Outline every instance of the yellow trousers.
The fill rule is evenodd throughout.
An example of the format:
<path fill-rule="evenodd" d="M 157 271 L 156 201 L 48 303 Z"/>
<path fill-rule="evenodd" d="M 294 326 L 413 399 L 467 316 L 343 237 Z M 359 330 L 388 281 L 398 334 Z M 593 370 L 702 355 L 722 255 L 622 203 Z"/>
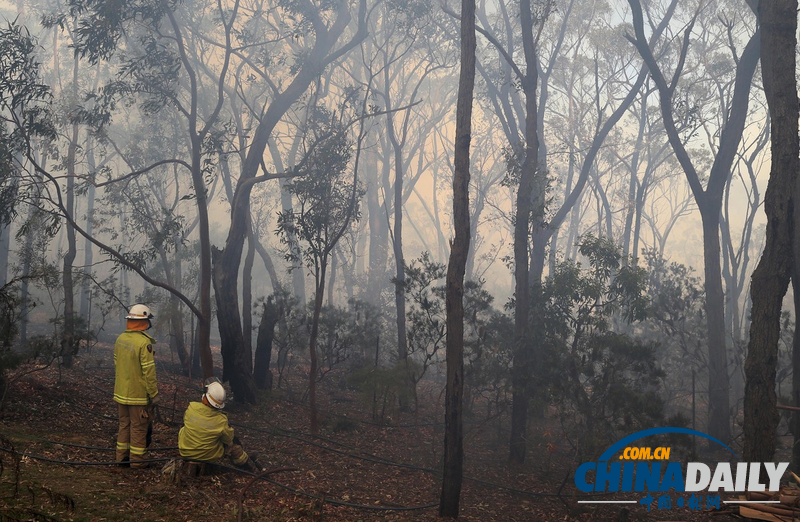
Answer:
<path fill-rule="evenodd" d="M 116 449 L 116 461 L 121 462 L 130 461 L 131 467 L 140 467 L 144 464 L 137 461 L 147 460 L 147 433 L 152 417 L 150 406 L 118 404 L 119 420 L 119 428 Z"/>

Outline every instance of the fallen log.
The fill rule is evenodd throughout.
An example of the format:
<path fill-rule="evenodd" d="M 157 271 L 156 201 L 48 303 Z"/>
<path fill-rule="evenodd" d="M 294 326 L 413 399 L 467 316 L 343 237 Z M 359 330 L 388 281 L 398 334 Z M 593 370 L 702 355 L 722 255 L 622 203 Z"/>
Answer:
<path fill-rule="evenodd" d="M 757 510 L 747 506 L 739 506 L 739 512 L 740 516 L 750 519 L 761 520 L 769 522 L 795 522 L 797 519 L 792 516 L 782 516 L 774 514 L 771 514 Z"/>
<path fill-rule="evenodd" d="M 746 500 L 778 500 L 774 496 L 768 493 L 755 491 L 746 491 L 745 496 Z"/>

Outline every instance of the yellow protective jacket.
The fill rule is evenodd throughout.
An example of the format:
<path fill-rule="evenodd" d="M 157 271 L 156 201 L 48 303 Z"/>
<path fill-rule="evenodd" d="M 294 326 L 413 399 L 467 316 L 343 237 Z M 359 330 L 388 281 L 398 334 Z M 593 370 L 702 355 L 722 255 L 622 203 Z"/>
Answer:
<path fill-rule="evenodd" d="M 154 338 L 142 331 L 127 330 L 118 337 L 115 344 L 114 353 L 115 372 L 114 401 L 121 404 L 130 405 L 147 405 L 158 393 L 153 346 L 156 342 Z"/>
<path fill-rule="evenodd" d="M 226 413 L 199 402 L 190 402 L 184 416 L 184 424 L 179 433 L 178 443 L 180 455 L 184 458 L 203 461 L 214 461 L 221 458 L 225 452 L 225 446 L 233 445 L 234 431 L 229 425 Z"/>

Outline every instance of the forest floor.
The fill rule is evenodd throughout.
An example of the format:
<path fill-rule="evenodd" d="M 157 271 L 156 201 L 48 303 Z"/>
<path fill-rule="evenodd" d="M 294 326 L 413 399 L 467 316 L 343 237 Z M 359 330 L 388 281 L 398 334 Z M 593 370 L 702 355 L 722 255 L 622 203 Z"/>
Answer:
<path fill-rule="evenodd" d="M 330 374 L 321 382 L 319 397 L 322 420 L 319 438 L 308 434 L 308 410 L 284 391 L 264 395 L 257 406 L 247 407 L 229 403 L 229 419 L 248 452 L 256 455 L 265 468 L 292 467 L 298 470 L 279 473 L 250 484 L 252 477 L 235 471 L 172 482 L 162 471 L 163 461 L 148 469 L 138 470 L 113 466 L 118 411 L 111 397 L 114 376 L 111 345 L 101 344 L 77 359 L 72 369 L 47 368 L 21 378 L 10 388 L 0 420 L 0 446 L 26 455 L 19 459 L 5 451 L 0 454 L 0 520 L 75 521 L 164 521 L 343 520 L 437 520 L 443 433 L 440 390 L 421 391 L 418 412 L 406 414 L 392 413 L 384 424 L 372 422 L 371 407 L 365 407 L 359 394 L 339 388 Z M 642 520 L 741 520 L 732 508 L 692 511 L 685 507 L 659 510 L 654 502 L 649 511 L 642 504 L 578 504 L 581 494 L 575 490 L 573 452 L 556 426 L 532 430 L 530 457 L 524 466 L 508 465 L 504 433 L 492 424 L 469 418 L 465 428 L 465 477 L 461 499 L 461 519 L 469 521 Z M 200 384 L 168 371 L 174 364 L 159 358 L 157 369 L 162 400 L 149 457 L 163 459 L 177 457 L 177 435 L 187 403 L 201 397 Z M 629 493 L 600 498 L 639 500 L 643 494 Z M 241 518 L 238 498 L 246 487 Z M 83 462 L 88 465 L 67 465 L 55 461 Z M 294 387 L 303 392 L 300 381 Z"/>

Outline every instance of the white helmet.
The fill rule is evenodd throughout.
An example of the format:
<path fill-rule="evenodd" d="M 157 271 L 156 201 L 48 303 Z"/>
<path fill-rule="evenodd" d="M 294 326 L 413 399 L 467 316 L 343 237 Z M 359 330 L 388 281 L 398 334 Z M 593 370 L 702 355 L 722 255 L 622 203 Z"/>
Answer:
<path fill-rule="evenodd" d="M 151 319 L 154 317 L 149 307 L 143 304 L 136 304 L 131 307 L 126 319 L 139 320 Z"/>
<path fill-rule="evenodd" d="M 206 392 L 203 397 L 206 398 L 208 403 L 213 407 L 217 409 L 224 409 L 226 398 L 226 393 L 224 387 L 218 382 L 212 382 L 206 387 Z"/>

